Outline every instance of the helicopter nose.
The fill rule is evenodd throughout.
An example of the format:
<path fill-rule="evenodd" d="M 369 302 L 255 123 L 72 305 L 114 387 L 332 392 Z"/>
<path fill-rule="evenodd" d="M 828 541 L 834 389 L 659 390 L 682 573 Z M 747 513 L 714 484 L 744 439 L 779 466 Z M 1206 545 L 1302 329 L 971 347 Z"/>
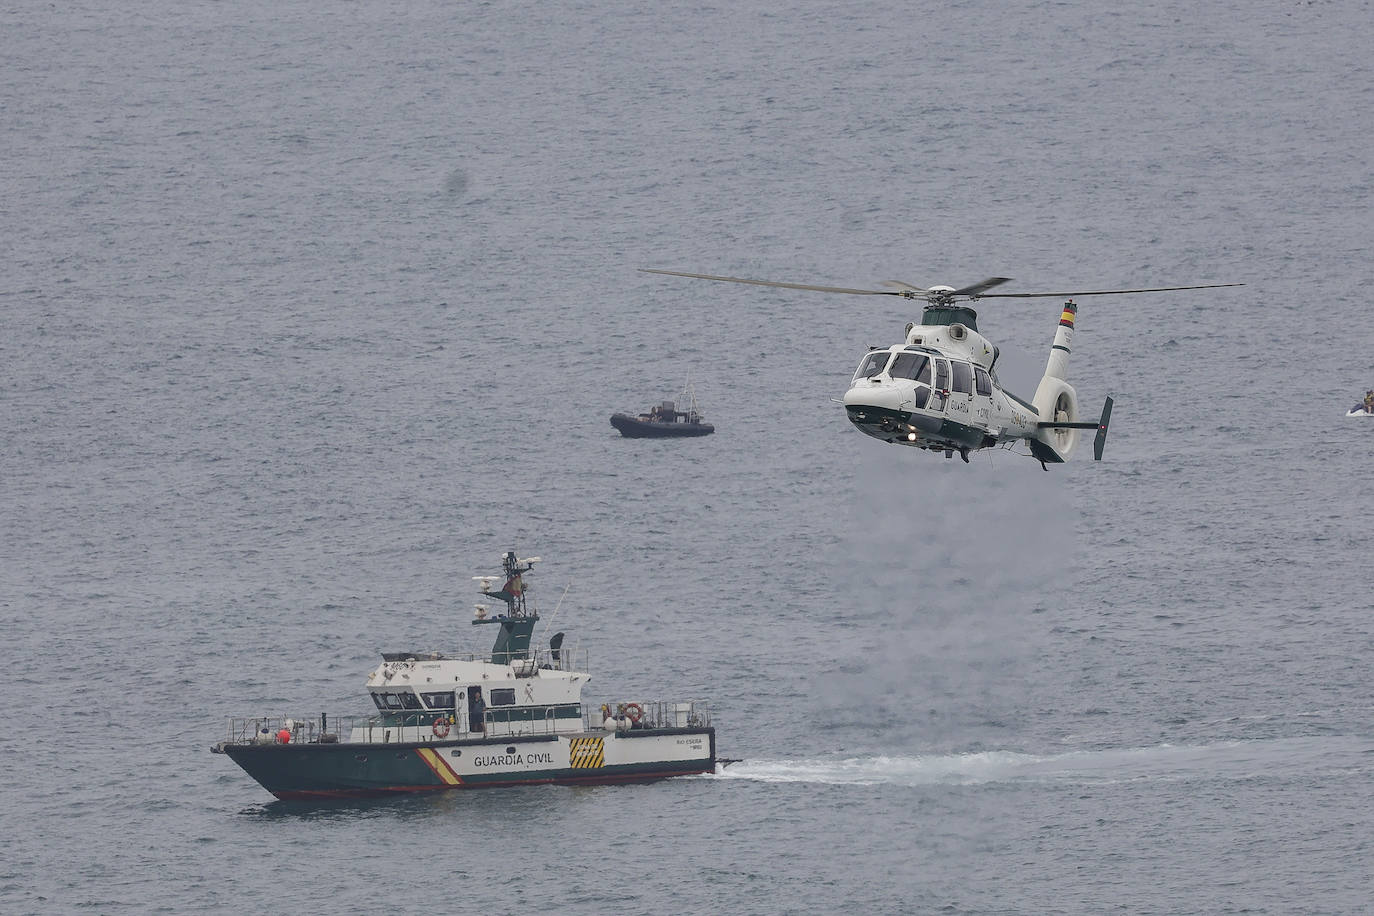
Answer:
<path fill-rule="evenodd" d="M 893 441 L 894 437 L 907 435 L 910 428 L 907 424 L 910 414 L 910 403 L 903 404 L 903 392 L 895 387 L 860 383 L 850 388 L 845 394 L 843 401 L 849 420 L 862 432 L 885 441 Z"/>
<path fill-rule="evenodd" d="M 844 393 L 843 402 L 852 415 L 856 408 L 869 408 L 882 411 L 895 411 L 901 409 L 903 398 L 903 392 L 891 387 L 879 387 L 870 385 L 856 384 Z"/>

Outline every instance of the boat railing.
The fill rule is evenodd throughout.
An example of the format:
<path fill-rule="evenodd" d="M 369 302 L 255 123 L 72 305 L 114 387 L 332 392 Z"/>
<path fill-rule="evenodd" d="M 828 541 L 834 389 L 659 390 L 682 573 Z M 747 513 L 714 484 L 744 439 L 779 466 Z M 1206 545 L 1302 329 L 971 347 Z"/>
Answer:
<path fill-rule="evenodd" d="M 701 701 L 616 701 L 599 704 L 583 704 L 584 723 L 589 730 L 605 730 L 607 719 L 615 720 L 620 727 L 635 729 L 686 728 L 706 727 L 712 724 L 708 705 Z"/>
<path fill-rule="evenodd" d="M 353 716 L 338 717 L 322 714 L 315 718 L 297 716 L 271 715 L 252 717 L 237 717 L 229 719 L 227 743 L 232 744 L 319 743 L 337 743 L 341 740 L 339 735 L 349 733 Z"/>
<path fill-rule="evenodd" d="M 348 715 L 336 716 L 323 713 L 316 717 L 266 715 L 255 717 L 238 717 L 229 719 L 227 744 L 280 744 L 390 743 L 396 741 L 423 741 L 436 740 L 434 729 L 435 712 L 409 714 L 365 715 Z"/>
<path fill-rule="evenodd" d="M 538 670 L 589 671 L 589 654 L 586 648 L 563 648 L 556 652 L 546 647 L 529 649 L 527 658 L 498 659 L 498 662 L 511 664 L 518 676 L 529 676 Z M 383 658 L 391 670 L 404 670 L 419 662 L 436 661 L 492 662 L 493 652 L 470 651 L 449 653 L 384 653 Z"/>
<path fill-rule="evenodd" d="M 233 745 L 258 744 L 382 744 L 398 742 L 431 742 L 452 736 L 465 738 L 534 736 L 567 733 L 581 727 L 588 730 L 605 730 L 607 718 L 615 720 L 617 727 L 627 729 L 689 728 L 706 727 L 712 723 L 709 709 L 704 702 L 618 701 L 599 704 L 582 704 L 580 719 L 559 717 L 552 706 L 540 717 L 501 720 L 510 707 L 486 708 L 482 732 L 435 731 L 435 713 L 336 716 L 323 713 L 315 717 L 276 715 L 230 718 L 225 744 Z"/>

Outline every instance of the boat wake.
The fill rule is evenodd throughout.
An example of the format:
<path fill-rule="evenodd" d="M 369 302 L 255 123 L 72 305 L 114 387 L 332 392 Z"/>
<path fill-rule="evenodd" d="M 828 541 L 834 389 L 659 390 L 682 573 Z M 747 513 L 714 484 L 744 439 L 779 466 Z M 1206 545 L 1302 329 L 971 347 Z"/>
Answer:
<path fill-rule="evenodd" d="M 841 785 L 970 785 L 1004 783 L 1109 783 L 1142 780 L 1170 781 L 1265 778 L 1367 770 L 1374 766 L 1374 740 L 1345 735 L 1227 742 L 1203 745 L 1181 746 L 1165 744 L 1137 748 L 1082 750 L 1050 755 L 1035 755 L 1008 750 L 946 755 L 904 755 L 788 760 L 745 760 L 722 769 L 719 777 L 777 783 L 803 783 Z"/>

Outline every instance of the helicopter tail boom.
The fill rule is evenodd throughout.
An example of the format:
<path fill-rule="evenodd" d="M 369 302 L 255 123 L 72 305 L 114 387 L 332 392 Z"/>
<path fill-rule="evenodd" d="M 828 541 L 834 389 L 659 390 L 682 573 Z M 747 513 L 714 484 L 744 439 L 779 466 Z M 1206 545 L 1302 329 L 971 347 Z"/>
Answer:
<path fill-rule="evenodd" d="M 1064 305 L 1054 339 L 1046 369 L 1045 376 L 1063 380 L 1067 378 L 1067 363 L 1073 336 L 1077 306 L 1071 298 Z"/>
<path fill-rule="evenodd" d="M 1072 299 L 1064 304 L 1051 348 L 1045 372 L 1032 401 L 1040 420 L 1034 433 L 1032 452 L 1039 460 L 1058 463 L 1066 460 L 1077 444 L 1080 428 L 1076 392 L 1066 379 L 1077 308 Z"/>

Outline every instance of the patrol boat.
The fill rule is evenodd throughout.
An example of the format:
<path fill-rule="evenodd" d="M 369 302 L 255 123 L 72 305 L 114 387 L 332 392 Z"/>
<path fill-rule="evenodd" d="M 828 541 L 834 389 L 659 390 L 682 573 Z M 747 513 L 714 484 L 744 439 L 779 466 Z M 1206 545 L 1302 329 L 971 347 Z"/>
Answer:
<path fill-rule="evenodd" d="M 520 559 L 512 550 L 503 556 L 503 576 L 477 576 L 483 595 L 505 603 L 504 613 L 492 615 L 486 605 L 477 605 L 472 625 L 497 627 L 490 655 L 425 652 L 385 652 L 365 684 L 377 714 L 339 718 L 322 713 L 316 718 L 263 716 L 230 719 L 227 738 L 211 750 L 229 757 L 278 799 L 390 796 L 405 793 L 542 784 L 608 784 L 716 772 L 715 732 L 705 703 L 652 701 L 626 696 L 600 704 L 583 704 L 580 694 L 590 679 L 585 650 L 564 648 L 562 631 L 553 635 L 546 650 L 529 646 L 538 615 L 526 602 L 526 577 L 539 557 Z M 491 591 L 492 583 L 505 579 L 500 591 Z"/>
<path fill-rule="evenodd" d="M 648 414 L 641 413 L 635 416 L 623 413 L 614 413 L 610 419 L 610 424 L 626 438 L 675 438 L 704 436 L 714 433 L 714 426 L 704 420 L 696 402 L 694 389 L 689 378 L 678 402 L 666 401 L 651 408 Z M 687 410 L 677 410 L 677 403 L 685 403 Z"/>

